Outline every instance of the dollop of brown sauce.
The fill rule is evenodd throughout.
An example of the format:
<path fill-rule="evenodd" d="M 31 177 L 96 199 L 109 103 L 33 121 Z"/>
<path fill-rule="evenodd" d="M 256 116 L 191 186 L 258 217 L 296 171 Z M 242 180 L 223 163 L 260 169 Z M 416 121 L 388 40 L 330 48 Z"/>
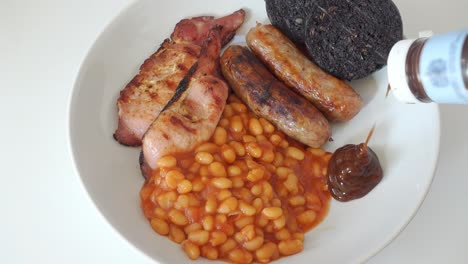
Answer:
<path fill-rule="evenodd" d="M 380 182 L 383 177 L 383 172 L 378 158 L 374 151 L 364 143 L 358 144 L 360 145 L 349 144 L 337 149 L 329 161 L 327 176 L 328 188 L 333 198 L 339 201 L 345 202 L 363 197 L 367 194 Z"/>

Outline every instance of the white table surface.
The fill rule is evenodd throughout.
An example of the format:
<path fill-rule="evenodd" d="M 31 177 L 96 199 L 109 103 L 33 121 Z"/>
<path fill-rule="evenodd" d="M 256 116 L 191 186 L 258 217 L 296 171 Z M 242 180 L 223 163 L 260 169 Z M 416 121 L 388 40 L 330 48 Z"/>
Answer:
<path fill-rule="evenodd" d="M 0 137 L 4 140 L 0 146 L 1 181 L 0 186 L 0 263 L 154 263 L 122 239 L 102 218 L 83 190 L 71 164 L 66 131 L 68 99 L 81 63 L 93 42 L 106 25 L 126 6 L 133 1 L 127 0 L 67 0 L 0 0 Z M 439 164 L 430 192 L 415 218 L 395 240 L 368 263 L 468 263 L 468 179 L 467 167 L 468 163 L 468 106 L 441 106 L 441 143 Z M 438 0 L 412 1 L 397 0 L 404 21 L 406 36 L 414 36 L 418 30 L 429 29 L 439 32 L 468 27 L 468 0 Z"/>

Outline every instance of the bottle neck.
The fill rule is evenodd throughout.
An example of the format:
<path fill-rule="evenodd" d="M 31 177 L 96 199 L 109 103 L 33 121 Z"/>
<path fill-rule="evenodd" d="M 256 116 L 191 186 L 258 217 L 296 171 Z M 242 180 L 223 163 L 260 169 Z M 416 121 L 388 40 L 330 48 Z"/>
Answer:
<path fill-rule="evenodd" d="M 427 38 L 423 38 L 415 40 L 410 47 L 406 59 L 406 70 L 407 82 L 410 89 L 412 93 L 419 101 L 427 103 L 432 102 L 432 101 L 428 96 L 422 84 L 420 76 L 420 60 L 423 47 L 427 40 Z"/>

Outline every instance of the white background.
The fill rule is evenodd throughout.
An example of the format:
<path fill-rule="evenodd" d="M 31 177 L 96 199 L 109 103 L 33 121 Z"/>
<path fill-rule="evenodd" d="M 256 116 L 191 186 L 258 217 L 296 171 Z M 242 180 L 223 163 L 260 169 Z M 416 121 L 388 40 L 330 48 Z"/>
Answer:
<path fill-rule="evenodd" d="M 0 148 L 0 263 L 154 263 L 128 244 L 105 222 L 86 195 L 72 166 L 66 135 L 68 101 L 75 77 L 88 50 L 103 28 L 126 6 L 130 4 L 130 0 L 73 1 L 41 0 L 0 0 L 0 137 L 2 141 Z M 441 144 L 439 165 L 430 192 L 420 210 L 408 227 L 385 249 L 368 262 L 371 263 L 468 263 L 468 172 L 468 106 L 441 106 Z M 418 30 L 430 29 L 439 32 L 468 27 L 468 0 L 415 0 L 411 1 L 397 0 L 397 4 L 403 16 L 406 35 L 413 38 Z"/>

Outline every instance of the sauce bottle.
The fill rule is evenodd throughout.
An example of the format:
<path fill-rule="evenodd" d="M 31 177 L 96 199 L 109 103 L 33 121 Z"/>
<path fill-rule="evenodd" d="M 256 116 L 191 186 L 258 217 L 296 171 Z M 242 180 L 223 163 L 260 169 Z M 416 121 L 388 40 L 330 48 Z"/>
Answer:
<path fill-rule="evenodd" d="M 389 81 L 392 92 L 399 100 L 408 103 L 430 102 L 456 104 L 468 104 L 468 29 L 424 38 L 412 39 L 408 39 L 397 42 L 393 47 L 389 55 L 387 68 Z"/>

